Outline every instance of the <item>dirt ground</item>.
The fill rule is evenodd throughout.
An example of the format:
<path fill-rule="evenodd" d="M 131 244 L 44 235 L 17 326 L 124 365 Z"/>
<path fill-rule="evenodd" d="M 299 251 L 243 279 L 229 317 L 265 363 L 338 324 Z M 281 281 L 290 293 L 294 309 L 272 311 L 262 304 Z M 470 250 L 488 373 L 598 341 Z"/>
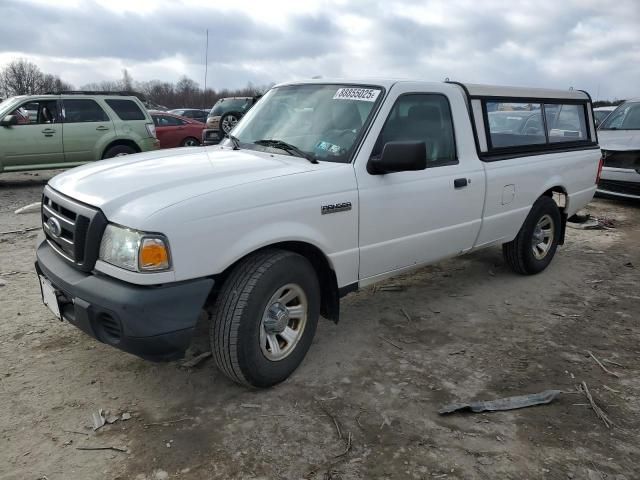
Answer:
<path fill-rule="evenodd" d="M 343 299 L 342 319 L 338 325 L 322 319 L 309 355 L 290 380 L 268 391 L 250 391 L 227 380 L 209 359 L 196 368 L 184 369 L 179 362 L 155 365 L 101 344 L 69 325 L 54 320 L 42 303 L 33 267 L 37 231 L 0 234 L 0 322 L 0 480 L 46 479 L 392 479 L 640 479 L 640 290 L 640 204 L 598 198 L 587 209 L 593 214 L 612 219 L 614 230 L 569 230 L 567 241 L 544 274 L 525 278 L 514 274 L 504 265 L 499 247 L 447 261 L 385 282 L 387 289 L 366 289 Z M 43 186 L 52 173 L 0 175 L 0 232 L 38 226 L 39 214 L 14 215 L 14 209 L 39 200 Z M 537 392 L 555 388 L 565 392 L 552 404 L 508 412 L 438 416 L 438 409 L 451 402 L 490 399 Z M 615 426 L 607 429 L 575 387 L 583 381 Z M 93 432 L 91 414 L 99 409 L 132 416 Z M 191 355 L 208 350 L 205 334 L 197 337 Z M 615 376 L 602 370 L 587 352 L 592 352 Z M 119 447 L 127 451 L 77 449 L 85 447 Z"/>

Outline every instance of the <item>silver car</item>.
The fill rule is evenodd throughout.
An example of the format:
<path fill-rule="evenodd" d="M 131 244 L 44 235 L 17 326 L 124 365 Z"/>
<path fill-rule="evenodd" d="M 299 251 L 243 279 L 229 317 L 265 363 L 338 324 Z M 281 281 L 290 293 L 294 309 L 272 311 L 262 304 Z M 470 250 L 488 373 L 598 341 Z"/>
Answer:
<path fill-rule="evenodd" d="M 599 143 L 603 153 L 604 162 L 602 172 L 598 186 L 598 193 L 622 197 L 640 199 L 640 99 L 634 99 L 625 102 L 610 114 L 599 127 L 598 132 Z"/>

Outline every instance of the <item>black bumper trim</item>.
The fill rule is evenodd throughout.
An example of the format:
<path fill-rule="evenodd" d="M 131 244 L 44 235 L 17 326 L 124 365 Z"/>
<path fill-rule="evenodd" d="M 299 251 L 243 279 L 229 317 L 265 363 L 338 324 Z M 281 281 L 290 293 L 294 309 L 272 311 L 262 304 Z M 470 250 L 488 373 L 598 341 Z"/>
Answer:
<path fill-rule="evenodd" d="M 188 347 L 201 311 L 214 284 L 214 279 L 205 278 L 156 286 L 141 286 L 131 284 L 102 275 L 82 272 L 69 265 L 44 241 L 37 249 L 36 271 L 47 278 L 57 290 L 60 309 L 63 318 L 86 333 L 102 342 L 145 359 L 156 361 L 165 361 L 181 358 Z"/>

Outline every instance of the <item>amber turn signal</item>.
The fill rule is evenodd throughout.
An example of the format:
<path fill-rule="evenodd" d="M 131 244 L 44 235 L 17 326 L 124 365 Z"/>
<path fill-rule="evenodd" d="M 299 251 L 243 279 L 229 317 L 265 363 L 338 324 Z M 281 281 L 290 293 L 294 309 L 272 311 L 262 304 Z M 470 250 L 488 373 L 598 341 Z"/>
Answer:
<path fill-rule="evenodd" d="M 169 260 L 169 254 L 168 249 L 163 240 L 159 238 L 144 238 L 141 243 L 139 255 L 139 262 L 140 270 L 145 271 L 149 271 L 164 270 L 168 269 L 170 265 Z"/>

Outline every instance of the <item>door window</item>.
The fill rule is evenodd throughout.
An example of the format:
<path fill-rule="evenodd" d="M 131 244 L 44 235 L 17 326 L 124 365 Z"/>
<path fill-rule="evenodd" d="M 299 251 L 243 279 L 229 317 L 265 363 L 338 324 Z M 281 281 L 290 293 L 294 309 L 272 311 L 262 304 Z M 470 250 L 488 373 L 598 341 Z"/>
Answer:
<path fill-rule="evenodd" d="M 179 126 L 186 124 L 184 121 L 175 117 L 170 116 L 166 115 L 158 115 L 153 117 L 154 118 L 154 122 L 158 127 Z"/>
<path fill-rule="evenodd" d="M 372 155 L 377 156 L 381 155 L 385 144 L 394 141 L 422 141 L 426 143 L 427 159 L 427 166 L 432 167 L 457 163 L 453 123 L 449 103 L 445 96 L 438 94 L 406 94 L 397 99 L 387 119 L 374 148 Z"/>
<path fill-rule="evenodd" d="M 114 111 L 120 119 L 125 121 L 130 120 L 146 120 L 145 115 L 135 102 L 131 100 L 121 99 L 107 99 L 105 101 Z"/>
<path fill-rule="evenodd" d="M 59 119 L 58 115 L 57 100 L 43 100 L 39 101 L 32 101 L 24 103 L 10 114 L 16 116 L 18 121 L 17 125 L 25 125 L 50 124 L 57 123 Z"/>
<path fill-rule="evenodd" d="M 109 121 L 109 118 L 102 108 L 94 100 L 86 99 L 71 99 L 63 101 L 64 107 L 64 113 L 65 123 L 76 123 L 99 122 Z"/>

